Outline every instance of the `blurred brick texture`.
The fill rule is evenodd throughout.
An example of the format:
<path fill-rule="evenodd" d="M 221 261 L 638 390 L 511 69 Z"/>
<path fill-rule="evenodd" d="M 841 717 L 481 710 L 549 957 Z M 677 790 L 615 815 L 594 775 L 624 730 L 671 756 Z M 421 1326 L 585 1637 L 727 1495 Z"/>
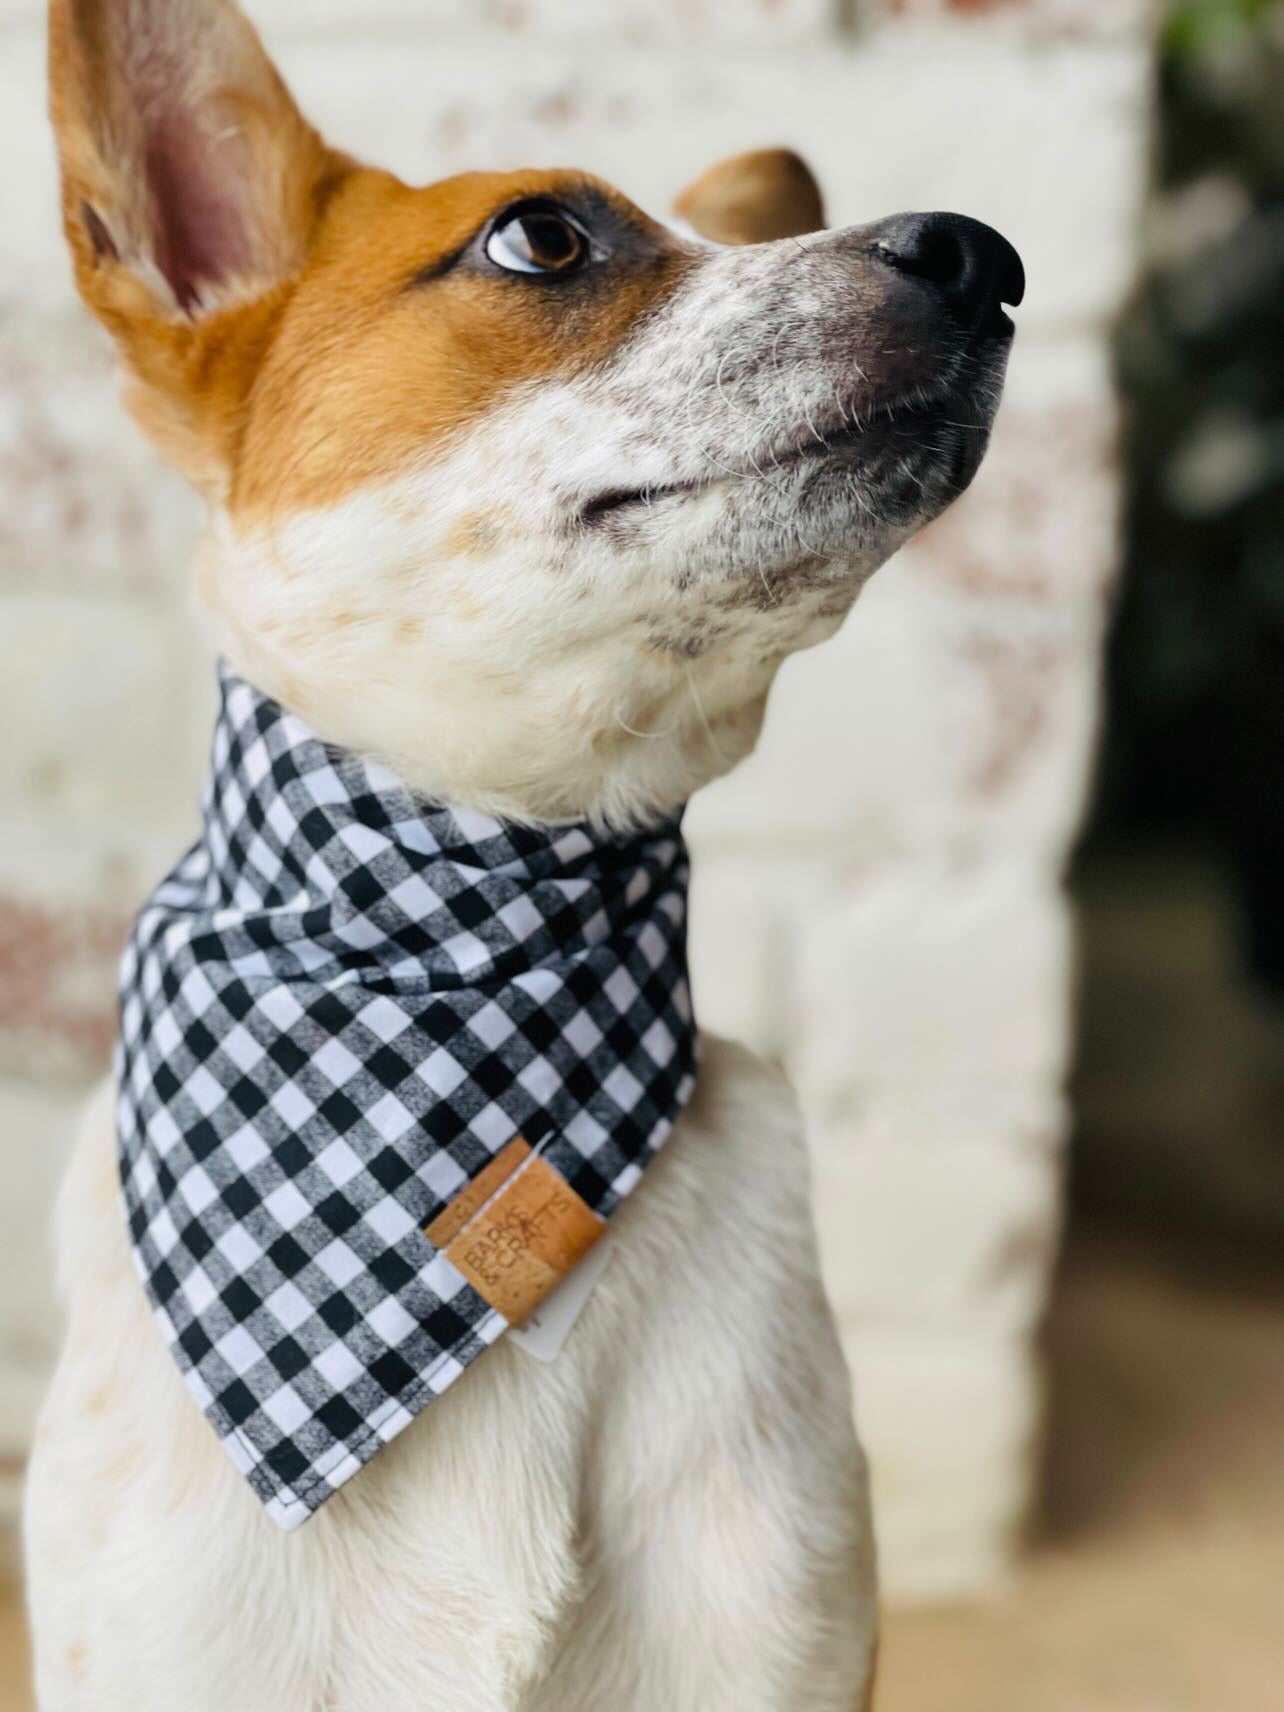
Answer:
<path fill-rule="evenodd" d="M 1131 0 L 519 0 L 251 0 L 251 9 L 309 111 L 335 140 L 420 180 L 464 167 L 554 163 L 594 167 L 658 212 L 709 161 L 746 147 L 792 143 L 821 173 L 835 225 L 910 207 L 955 207 L 997 224 L 1023 250 L 1031 283 L 993 454 L 971 494 L 876 580 L 841 638 L 785 668 L 759 755 L 694 808 L 696 986 L 703 1019 L 786 1057 L 810 1112 L 823 1246 L 874 1465 L 886 1582 L 902 1596 L 976 1588 L 1009 1566 L 1030 1494 L 1040 1413 L 1035 1335 L 1056 1240 L 1072 946 L 1060 872 L 1081 810 L 1093 739 L 1102 622 L 1115 562 L 1116 473 L 1105 329 L 1130 279 L 1144 166 L 1150 67 L 1146 8 Z M 131 909 L 193 832 L 210 701 L 208 663 L 184 609 L 194 507 L 122 417 L 102 341 L 74 302 L 55 216 L 54 169 L 44 118 L 42 9 L 31 0 L 0 0 L 0 149 L 11 163 L 0 257 L 0 1142 L 0 1502 L 11 1500 L 55 1333 L 43 1245 L 48 1200 L 81 1089 L 103 1069 L 112 1029 L 113 959 Z"/>

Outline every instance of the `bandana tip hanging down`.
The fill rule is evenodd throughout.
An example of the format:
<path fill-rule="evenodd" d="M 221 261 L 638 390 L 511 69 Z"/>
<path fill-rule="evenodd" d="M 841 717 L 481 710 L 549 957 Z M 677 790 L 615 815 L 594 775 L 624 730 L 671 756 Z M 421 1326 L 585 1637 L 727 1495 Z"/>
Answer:
<path fill-rule="evenodd" d="M 531 829 L 422 802 L 383 767 L 323 743 L 307 726 L 225 668 L 200 840 L 158 887 L 138 918 L 123 960 L 117 1078 L 121 1177 L 132 1252 L 157 1321 L 193 1396 L 276 1523 L 299 1526 L 506 1331 L 523 1323 L 587 1255 L 666 1138 L 694 1088 L 695 1036 L 685 963 L 687 860 L 678 815 L 641 833 L 609 834 L 584 823 Z"/>

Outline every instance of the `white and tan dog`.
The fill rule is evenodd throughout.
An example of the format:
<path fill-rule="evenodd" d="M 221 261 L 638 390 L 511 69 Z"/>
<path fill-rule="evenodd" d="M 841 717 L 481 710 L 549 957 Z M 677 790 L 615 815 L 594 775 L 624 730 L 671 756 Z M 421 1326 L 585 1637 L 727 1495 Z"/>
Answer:
<path fill-rule="evenodd" d="M 82 295 L 115 339 L 136 418 L 208 502 L 196 591 L 213 639 L 239 672 L 331 740 L 386 763 L 426 797 L 531 822 L 574 816 L 641 825 L 747 754 L 781 659 L 832 634 L 871 572 L 970 481 L 986 443 L 1022 285 L 1016 254 L 988 228 L 950 216 L 911 216 L 794 241 L 820 223 L 814 186 L 789 156 L 762 156 L 708 174 L 681 205 L 689 227 L 738 248 L 675 237 L 602 183 L 572 171 L 469 175 L 417 190 L 328 149 L 305 123 L 232 0 L 53 0 L 51 71 L 68 233 Z M 613 1223 L 615 1256 L 558 1360 L 545 1366 L 501 1344 L 295 1535 L 275 1530 L 194 1407 L 156 1330 L 126 1250 L 109 1096 L 95 1102 L 61 1198 L 56 1229 L 68 1336 L 33 1454 L 27 1522 L 40 1712 L 856 1712 L 870 1692 L 877 1603 L 864 1468 L 850 1422 L 847 1376 L 819 1283 L 799 1122 L 782 1081 L 740 1050 L 706 1038 L 696 1098 L 642 1187 Z"/>

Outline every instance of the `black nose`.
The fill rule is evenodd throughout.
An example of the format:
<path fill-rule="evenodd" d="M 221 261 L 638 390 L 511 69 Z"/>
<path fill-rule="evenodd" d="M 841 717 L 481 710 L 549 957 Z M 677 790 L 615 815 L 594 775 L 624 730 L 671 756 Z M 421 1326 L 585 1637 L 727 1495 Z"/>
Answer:
<path fill-rule="evenodd" d="M 969 329 L 982 327 L 988 320 L 1001 317 L 1000 304 L 1019 305 L 1025 290 L 1024 269 L 1017 251 L 995 229 L 956 213 L 902 213 L 874 227 L 869 232 L 869 242 L 882 261 L 899 272 L 924 280 L 939 289 L 958 319 Z"/>

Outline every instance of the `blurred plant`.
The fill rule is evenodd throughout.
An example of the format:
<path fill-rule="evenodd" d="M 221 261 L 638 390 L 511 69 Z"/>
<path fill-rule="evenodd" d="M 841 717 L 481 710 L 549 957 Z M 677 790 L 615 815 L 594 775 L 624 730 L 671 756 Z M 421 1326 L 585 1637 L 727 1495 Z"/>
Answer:
<path fill-rule="evenodd" d="M 1258 974 L 1284 993 L 1284 3 L 1280 0 L 1173 0 L 1161 40 L 1156 181 L 1146 228 L 1147 271 L 1119 334 L 1118 367 L 1128 415 L 1127 566 L 1109 661 L 1111 703 L 1099 827 L 1217 835 L 1235 864 L 1244 903 L 1250 959 Z"/>
<path fill-rule="evenodd" d="M 1169 11 L 1164 34 L 1166 50 L 1171 56 L 1199 56 L 1221 51 L 1228 47 L 1235 49 L 1255 45 L 1257 25 L 1275 8 L 1275 0 L 1175 0 Z"/>

